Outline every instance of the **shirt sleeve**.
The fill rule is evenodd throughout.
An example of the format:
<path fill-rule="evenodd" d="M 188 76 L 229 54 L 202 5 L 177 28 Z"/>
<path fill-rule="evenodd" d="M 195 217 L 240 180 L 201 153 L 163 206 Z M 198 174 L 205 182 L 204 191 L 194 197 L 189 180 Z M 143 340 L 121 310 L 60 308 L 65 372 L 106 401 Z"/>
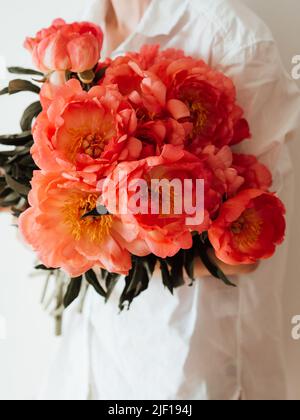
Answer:
<path fill-rule="evenodd" d="M 292 170 L 288 149 L 285 145 L 287 140 L 295 134 L 300 116 L 300 97 L 297 85 L 284 69 L 281 60 L 277 47 L 273 41 L 262 41 L 226 54 L 217 66 L 233 80 L 237 89 L 238 102 L 245 109 L 245 116 L 249 122 L 252 134 L 252 139 L 246 141 L 237 146 L 237 151 L 241 153 L 254 154 L 272 170 L 274 179 L 273 190 L 280 193 L 284 176 Z"/>

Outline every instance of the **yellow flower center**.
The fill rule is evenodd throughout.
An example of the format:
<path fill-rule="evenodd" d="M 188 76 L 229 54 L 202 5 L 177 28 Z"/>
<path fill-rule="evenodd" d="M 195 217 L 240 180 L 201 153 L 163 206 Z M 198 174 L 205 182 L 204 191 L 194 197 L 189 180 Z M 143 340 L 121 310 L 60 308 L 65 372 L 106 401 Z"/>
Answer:
<path fill-rule="evenodd" d="M 88 155 L 94 159 L 100 158 L 100 157 L 103 152 L 106 145 L 106 143 L 105 138 L 98 134 L 90 134 L 85 137 L 82 137 L 80 140 L 81 147 L 80 148 L 80 152 Z"/>
<path fill-rule="evenodd" d="M 99 121 L 99 125 L 96 130 L 93 131 L 87 127 L 83 127 L 79 129 L 68 129 L 69 134 L 73 138 L 73 142 L 70 141 L 69 151 L 71 160 L 74 161 L 78 153 L 85 154 L 89 156 L 94 159 L 100 158 L 107 145 L 110 141 L 116 134 L 116 129 L 111 118 L 108 117 L 102 120 L 104 121 Z"/>
<path fill-rule="evenodd" d="M 66 202 L 64 207 L 65 223 L 69 227 L 71 235 L 73 236 L 76 241 L 80 241 L 84 237 L 89 238 L 92 242 L 96 242 L 100 244 L 109 236 L 113 222 L 113 218 L 111 215 L 95 216 L 91 216 L 83 217 L 97 208 L 97 204 L 98 196 L 94 194 L 88 194 L 79 198 L 77 193 Z"/>
<path fill-rule="evenodd" d="M 191 106 L 190 106 L 192 113 L 194 117 L 194 133 L 192 134 L 197 134 L 202 132 L 202 131 L 206 125 L 208 120 L 208 114 L 207 110 L 203 105 L 201 102 L 193 102 Z"/>
<path fill-rule="evenodd" d="M 234 242 L 238 249 L 246 252 L 250 248 L 256 243 L 260 236 L 262 231 L 263 221 L 255 209 L 247 209 L 236 222 L 232 223 L 231 230 L 234 236 Z"/>

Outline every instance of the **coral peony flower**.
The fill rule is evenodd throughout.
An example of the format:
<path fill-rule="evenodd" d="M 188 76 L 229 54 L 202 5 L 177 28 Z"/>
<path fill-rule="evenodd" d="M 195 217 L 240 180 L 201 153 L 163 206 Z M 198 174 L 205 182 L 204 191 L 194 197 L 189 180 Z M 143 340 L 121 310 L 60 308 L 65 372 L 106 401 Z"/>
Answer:
<path fill-rule="evenodd" d="M 114 161 L 138 159 L 142 149 L 142 143 L 131 135 L 136 129 L 137 119 L 134 111 L 131 107 L 122 97 L 115 87 L 94 87 L 88 92 L 83 91 L 80 84 L 77 80 L 71 80 L 63 86 L 58 88 L 51 88 L 48 84 L 42 91 L 42 102 L 45 108 L 36 121 L 33 132 L 35 142 L 32 151 L 32 155 L 39 168 L 48 171 L 84 171 L 90 173 L 104 173 Z M 50 94 L 53 100 L 47 100 Z"/>
<path fill-rule="evenodd" d="M 204 146 L 212 144 L 220 148 L 225 145 L 231 145 L 236 144 L 245 139 L 250 137 L 250 132 L 248 123 L 243 117 L 243 111 L 236 103 L 236 91 L 233 82 L 222 73 L 216 71 L 210 67 L 205 62 L 195 60 L 191 58 L 182 58 L 171 62 L 166 60 L 156 64 L 149 71 L 155 73 L 167 87 L 167 101 L 171 101 L 169 108 L 172 116 L 177 120 L 180 116 L 180 109 L 182 113 L 181 118 L 188 118 L 193 124 L 193 130 L 186 147 L 193 153 L 199 154 Z"/>
<path fill-rule="evenodd" d="M 103 189 L 103 203 L 111 213 L 119 212 L 132 219 L 138 227 L 140 235 L 152 253 L 162 258 L 173 256 L 181 249 L 189 249 L 192 245 L 192 231 L 197 231 L 201 233 L 207 229 L 210 223 L 209 210 L 215 207 L 214 199 L 218 196 L 210 188 L 211 172 L 201 161 L 192 155 L 171 145 L 167 145 L 163 149 L 162 154 L 158 157 L 153 157 L 135 162 L 119 164 L 105 183 Z M 196 180 L 205 180 L 205 187 L 204 202 L 202 197 L 196 197 Z M 176 186 L 165 190 L 160 189 L 157 182 L 166 182 L 179 181 L 179 190 Z M 188 187 L 184 185 L 185 180 L 193 181 Z M 189 200 L 191 207 L 185 206 Z"/>
<path fill-rule="evenodd" d="M 184 125 L 179 123 L 175 120 L 171 118 L 163 120 L 156 120 L 143 122 L 139 122 L 137 129 L 135 133 L 135 137 L 141 141 L 143 149 L 142 150 L 141 158 L 146 158 L 150 156 L 159 156 L 161 153 L 163 148 L 166 144 L 170 144 L 179 148 L 183 149 L 186 137 L 186 131 Z"/>
<path fill-rule="evenodd" d="M 109 67 L 107 68 L 104 79 L 100 83 L 108 86 L 113 85 L 117 85 L 121 94 L 124 96 L 129 96 L 133 92 L 140 91 L 140 85 L 143 78 L 142 72 L 141 70 L 137 71 L 136 63 L 132 61 L 129 57 L 119 57 L 112 61 Z"/>
<path fill-rule="evenodd" d="M 138 113 L 139 117 L 151 119 L 165 110 L 166 104 L 166 87 L 158 77 L 154 74 L 143 70 L 140 66 L 138 62 L 134 61 L 128 56 L 119 57 L 113 61 L 106 71 L 105 77 L 100 83 L 105 86 L 117 85 L 120 92 L 123 96 L 130 100 Z"/>
<path fill-rule="evenodd" d="M 257 262 L 258 260 L 270 258 L 275 252 L 276 246 L 282 243 L 284 239 L 286 225 L 285 218 L 285 209 L 283 204 L 275 195 L 256 189 L 249 189 L 241 192 L 235 197 L 226 202 L 222 207 L 218 218 L 213 223 L 209 230 L 209 238 L 216 252 L 217 257 L 224 262 L 231 265 L 250 264 Z"/>
<path fill-rule="evenodd" d="M 267 191 L 269 190 L 273 182 L 271 173 L 267 167 L 259 162 L 256 157 L 251 155 L 237 154 L 233 154 L 233 166 L 237 171 L 239 175 L 243 177 L 245 181 L 242 188 L 245 189 L 258 189 L 262 190 Z"/>
<path fill-rule="evenodd" d="M 131 258 L 126 246 L 138 254 L 139 250 L 138 231 L 135 224 L 120 220 L 116 216 L 108 215 L 83 217 L 93 211 L 96 207 L 99 194 L 80 183 L 72 182 L 54 173 L 44 173 L 36 170 L 33 178 L 31 191 L 29 197 L 31 208 L 21 215 L 19 222 L 20 231 L 25 239 L 37 253 L 42 263 L 51 268 L 63 268 L 70 276 L 77 277 L 95 266 L 99 266 L 111 272 L 127 274 L 131 267 Z"/>
<path fill-rule="evenodd" d="M 140 66 L 142 70 L 147 71 L 151 69 L 156 65 L 156 73 L 159 77 L 159 72 L 158 68 L 165 69 L 168 65 L 177 60 L 181 59 L 186 58 L 185 54 L 183 50 L 173 49 L 171 48 L 166 50 L 160 51 L 160 44 L 154 44 L 150 45 L 146 45 L 142 46 L 139 52 L 127 52 L 125 56 L 136 62 Z"/>
<path fill-rule="evenodd" d="M 35 65 L 46 74 L 54 71 L 65 71 L 69 70 L 78 73 L 93 69 L 99 60 L 103 42 L 103 34 L 101 28 L 95 25 L 87 22 L 67 24 L 61 19 L 56 19 L 49 28 L 42 30 L 36 34 L 35 38 L 27 38 L 25 42 L 25 46 L 32 54 Z"/>
<path fill-rule="evenodd" d="M 214 173 L 213 186 L 215 190 L 219 192 L 221 196 L 227 199 L 234 196 L 240 189 L 244 184 L 245 180 L 244 179 L 233 166 L 233 155 L 231 150 L 229 146 L 225 146 L 220 150 L 213 146 L 208 146 L 203 149 L 202 155 L 204 159 L 206 159 L 207 163 Z"/>

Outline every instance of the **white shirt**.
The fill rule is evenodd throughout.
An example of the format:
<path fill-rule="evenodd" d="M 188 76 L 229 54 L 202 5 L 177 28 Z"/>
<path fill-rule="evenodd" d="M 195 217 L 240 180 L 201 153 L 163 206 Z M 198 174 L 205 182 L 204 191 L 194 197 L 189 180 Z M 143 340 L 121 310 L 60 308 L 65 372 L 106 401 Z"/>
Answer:
<path fill-rule="evenodd" d="M 107 305 L 91 290 L 82 315 L 78 313 L 76 304 L 69 310 L 65 325 L 65 334 L 61 348 L 41 395 L 43 399 L 119 399 L 171 399 L 225 400 L 241 398 L 248 399 L 287 399 L 287 384 L 282 326 L 282 288 L 285 282 L 287 242 L 278 251 L 274 258 L 263 263 L 254 274 L 235 280 L 239 285 L 237 289 L 228 288 L 213 278 L 199 279 L 193 287 L 182 287 L 172 297 L 157 278 L 153 279 L 149 289 L 134 302 L 129 312 L 118 313 L 118 292 Z M 187 54 L 203 59 L 232 78 L 237 88 L 239 103 L 243 106 L 253 134 L 253 139 L 242 144 L 238 150 L 256 155 L 273 170 L 274 180 L 273 190 L 277 191 L 289 209 L 292 209 L 293 181 L 290 160 L 284 141 L 297 125 L 300 105 L 299 93 L 294 83 L 284 71 L 271 34 L 262 21 L 237 1 L 222 0 L 153 0 L 135 32 L 111 55 L 115 57 L 129 51 L 136 51 L 145 43 L 160 43 L 162 49 L 173 47 L 184 49 Z M 84 17 L 103 26 L 107 0 L 95 0 Z"/>

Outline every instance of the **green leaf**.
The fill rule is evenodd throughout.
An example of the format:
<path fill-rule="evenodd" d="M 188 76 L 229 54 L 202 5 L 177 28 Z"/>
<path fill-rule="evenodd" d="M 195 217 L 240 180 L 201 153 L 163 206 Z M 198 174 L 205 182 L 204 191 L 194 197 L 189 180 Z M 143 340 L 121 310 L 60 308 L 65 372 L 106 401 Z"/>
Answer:
<path fill-rule="evenodd" d="M 94 80 L 94 84 L 100 83 L 98 82 L 103 79 L 105 75 L 106 71 L 108 67 L 105 67 L 101 69 L 97 72 L 96 72 Z"/>
<path fill-rule="evenodd" d="M 1 90 L 0 91 L 0 96 L 3 95 L 9 94 L 9 90 L 8 87 L 6 87 Z"/>
<path fill-rule="evenodd" d="M 101 269 L 101 274 L 102 280 L 103 280 L 105 281 L 107 276 L 110 274 L 107 270 L 103 269 Z"/>
<path fill-rule="evenodd" d="M 9 151 L 0 151 L 0 156 L 6 158 L 6 159 L 11 157 L 14 156 L 15 152 L 15 150 L 11 150 Z"/>
<path fill-rule="evenodd" d="M 105 279 L 107 293 L 106 291 L 106 302 L 108 302 L 109 298 L 110 298 L 112 293 L 120 278 L 120 275 L 112 273 L 107 273 L 107 275 Z"/>
<path fill-rule="evenodd" d="M 26 185 L 24 185 L 12 178 L 10 175 L 6 174 L 5 175 L 5 176 L 8 186 L 15 192 L 19 194 L 24 197 L 27 197 L 30 191 L 30 187 Z"/>
<path fill-rule="evenodd" d="M 26 156 L 30 155 L 30 148 L 32 147 L 27 145 L 16 149 L 15 150 L 12 155 L 8 160 L 8 165 L 11 165 L 12 163 L 16 163 L 23 159 Z"/>
<path fill-rule="evenodd" d="M 35 266 L 36 271 L 37 270 L 50 271 L 55 271 L 58 269 L 50 268 L 49 268 L 42 264 Z"/>
<path fill-rule="evenodd" d="M 198 239 L 200 237 L 201 240 L 203 244 L 211 245 L 210 244 L 208 234 L 208 232 L 206 231 L 204 232 L 200 235 L 197 234 Z"/>
<path fill-rule="evenodd" d="M 85 273 L 85 277 L 87 281 L 95 290 L 99 295 L 105 298 L 106 298 L 106 293 L 102 286 L 101 285 L 94 271 L 93 270 L 89 270 L 89 271 Z"/>
<path fill-rule="evenodd" d="M 119 305 L 120 311 L 124 310 L 126 301 L 128 304 L 128 309 L 129 309 L 134 299 L 140 295 L 144 291 L 148 288 L 149 282 L 150 280 L 148 272 L 142 259 L 137 257 L 133 257 L 133 266 L 129 274 L 125 280 L 125 287 L 121 296 Z"/>
<path fill-rule="evenodd" d="M 0 207 L 5 208 L 9 208 L 18 204 L 20 199 L 20 196 L 14 192 L 10 192 L 12 193 L 10 194 L 3 199 L 0 199 Z"/>
<path fill-rule="evenodd" d="M 0 144 L 10 146 L 23 146 L 33 140 L 31 130 L 27 130 L 20 134 L 8 135 L 4 135 L 0 136 Z"/>
<path fill-rule="evenodd" d="M 25 167 L 25 169 L 30 169 L 30 174 L 31 172 L 30 178 L 31 180 L 32 176 L 32 171 L 38 169 L 33 160 L 31 155 L 29 154 L 22 157 L 21 158 L 19 162 L 20 164 L 21 165 Z"/>
<path fill-rule="evenodd" d="M 171 269 L 171 273 L 170 273 L 172 285 L 172 289 L 180 287 L 184 285 L 184 283 L 185 285 L 183 272 L 184 268 L 184 252 L 185 251 L 181 250 L 173 257 L 167 259 L 167 263 L 170 265 Z"/>
<path fill-rule="evenodd" d="M 38 101 L 33 103 L 29 106 L 25 110 L 21 119 L 20 125 L 23 132 L 27 132 L 31 130 L 33 120 L 41 113 L 42 109 L 42 107 L 40 101 Z"/>
<path fill-rule="evenodd" d="M 0 195 L 0 199 L 4 199 L 9 196 L 12 192 L 12 190 L 10 188 L 4 187 L 1 192 Z"/>
<path fill-rule="evenodd" d="M 172 295 L 174 291 L 174 289 L 172 279 L 170 274 L 168 265 L 165 259 L 159 259 L 160 263 L 160 267 L 162 275 L 162 278 L 164 286 L 168 288 L 171 293 Z"/>
<path fill-rule="evenodd" d="M 209 243 L 205 240 L 206 241 L 201 240 L 200 237 L 196 237 L 195 240 L 195 244 L 199 253 L 199 255 L 204 265 L 212 276 L 220 280 L 225 284 L 232 287 L 237 287 L 236 285 L 232 283 L 222 271 L 209 256 L 208 251 L 211 248 Z"/>
<path fill-rule="evenodd" d="M 25 75 L 43 76 L 45 75 L 41 72 L 31 69 L 24 68 L 20 67 L 8 67 L 8 72 L 12 74 Z"/>
<path fill-rule="evenodd" d="M 157 265 L 158 259 L 154 254 L 151 254 L 143 258 L 144 263 L 149 272 L 149 276 L 152 277 L 154 272 Z"/>
<path fill-rule="evenodd" d="M 19 209 L 14 206 L 12 206 L 10 210 L 13 217 L 18 219 L 25 210 L 24 209 L 22 210 Z"/>
<path fill-rule="evenodd" d="M 15 79 L 15 80 L 10 81 L 8 88 L 8 93 L 11 95 L 21 92 L 32 92 L 38 94 L 40 93 L 40 88 L 31 82 L 26 80 L 19 79 Z"/>
<path fill-rule="evenodd" d="M 194 275 L 195 267 L 195 256 L 194 247 L 193 247 L 190 249 L 185 251 L 184 254 L 184 267 L 187 274 L 192 282 L 196 281 L 195 280 L 195 273 Z"/>
<path fill-rule="evenodd" d="M 78 81 L 77 73 L 72 72 L 70 71 L 66 71 L 65 75 L 66 79 L 66 81 L 68 81 L 72 79 L 77 79 Z"/>
<path fill-rule="evenodd" d="M 5 187 L 6 189 L 7 184 L 4 176 L 0 176 L 0 188 L 1 192 Z"/>
<path fill-rule="evenodd" d="M 68 286 L 67 291 L 64 297 L 64 307 L 66 308 L 70 306 L 78 296 L 79 296 L 82 284 L 82 276 L 76 278 L 72 278 Z"/>

